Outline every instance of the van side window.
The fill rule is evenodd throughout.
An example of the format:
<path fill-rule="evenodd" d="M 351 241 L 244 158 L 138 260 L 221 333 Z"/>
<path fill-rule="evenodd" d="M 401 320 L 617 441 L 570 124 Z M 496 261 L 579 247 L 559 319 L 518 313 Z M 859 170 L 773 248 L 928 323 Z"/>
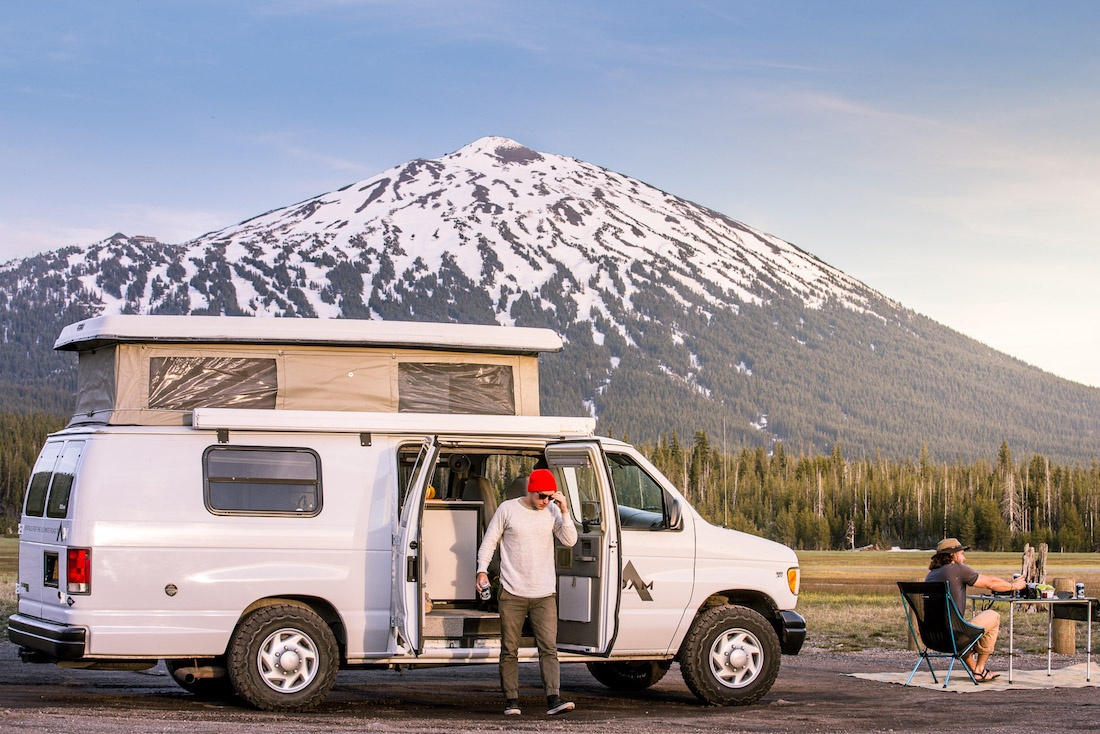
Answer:
<path fill-rule="evenodd" d="M 322 499 L 319 455 L 309 449 L 297 448 L 274 449 L 265 447 L 214 447 L 207 448 L 203 457 L 204 485 L 204 499 L 208 510 L 215 514 L 222 514 L 315 516 L 320 512 Z"/>
<path fill-rule="evenodd" d="M 514 379 L 511 365 L 451 363 L 423 363 L 403 362 L 398 365 L 398 412 L 510 415 L 516 415 Z"/>
<path fill-rule="evenodd" d="M 24 513 L 29 516 L 42 517 L 45 509 L 47 494 L 54 467 L 64 445 L 62 441 L 47 443 L 42 450 L 34 466 L 26 494 Z"/>
<path fill-rule="evenodd" d="M 68 441 L 54 469 L 46 509 L 46 516 L 52 518 L 65 518 L 68 512 L 71 489 L 75 478 L 76 468 L 84 446 L 84 441 Z"/>
<path fill-rule="evenodd" d="M 608 453 L 607 458 L 611 468 L 611 475 L 617 501 L 621 528 L 626 529 L 644 529 L 651 530 L 668 528 L 667 513 L 665 507 L 665 493 L 659 484 L 627 455 Z"/>
<path fill-rule="evenodd" d="M 274 409 L 276 404 L 277 388 L 276 360 L 268 358 L 174 356 L 149 358 L 149 388 L 148 407 L 155 409 L 188 410 L 199 407 Z"/>

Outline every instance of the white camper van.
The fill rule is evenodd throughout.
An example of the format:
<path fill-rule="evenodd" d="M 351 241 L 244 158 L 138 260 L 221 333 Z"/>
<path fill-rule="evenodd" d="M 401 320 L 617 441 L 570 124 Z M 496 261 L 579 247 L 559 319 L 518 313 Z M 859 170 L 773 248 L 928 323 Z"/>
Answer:
<path fill-rule="evenodd" d="M 711 704 L 749 704 L 767 693 L 779 670 L 780 653 L 797 654 L 805 638 L 805 622 L 795 609 L 801 573 L 794 552 L 778 543 L 708 524 L 659 471 L 630 445 L 594 435 L 594 420 L 538 416 L 538 353 L 562 349 L 561 338 L 548 330 L 438 324 L 212 317 L 107 316 L 66 327 L 54 347 L 79 353 L 78 410 L 67 428 L 48 437 L 32 473 L 20 526 L 18 612 L 9 619 L 9 634 L 25 661 L 93 669 L 144 669 L 162 659 L 183 688 L 207 696 L 234 692 L 257 708 L 300 712 L 320 705 L 340 669 L 498 662 L 500 636 L 494 601 L 482 602 L 475 590 L 476 553 L 484 528 L 500 500 L 524 492 L 526 477 L 536 465 L 549 467 L 568 496 L 579 542 L 556 550 L 561 661 L 585 663 L 598 680 L 615 689 L 640 690 L 656 683 L 676 660 L 690 689 Z M 531 640 L 520 659 L 538 659 Z"/>

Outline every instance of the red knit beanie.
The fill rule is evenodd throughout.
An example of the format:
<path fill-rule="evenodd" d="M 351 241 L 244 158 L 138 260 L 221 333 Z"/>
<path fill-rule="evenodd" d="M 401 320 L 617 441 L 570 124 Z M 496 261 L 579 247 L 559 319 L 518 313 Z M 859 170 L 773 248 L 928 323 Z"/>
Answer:
<path fill-rule="evenodd" d="M 540 492 L 543 493 L 553 493 L 557 491 L 556 481 L 554 475 L 548 469 L 536 469 L 530 475 L 527 486 L 527 492 L 532 493 Z"/>

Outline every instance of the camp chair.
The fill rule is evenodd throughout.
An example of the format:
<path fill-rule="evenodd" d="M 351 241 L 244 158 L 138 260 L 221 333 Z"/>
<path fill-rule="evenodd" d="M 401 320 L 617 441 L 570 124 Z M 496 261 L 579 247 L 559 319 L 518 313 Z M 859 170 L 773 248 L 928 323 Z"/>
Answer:
<path fill-rule="evenodd" d="M 947 658 L 951 660 L 943 685 L 946 689 L 956 660 L 962 660 L 972 649 L 984 633 L 984 628 L 967 623 L 957 608 L 949 591 L 948 582 L 897 582 L 902 597 L 910 632 L 916 641 L 920 657 L 904 685 L 909 684 L 923 661 L 928 667 L 935 683 L 939 683 L 930 658 Z M 963 666 L 974 685 L 979 684 L 969 668 L 964 662 Z"/>

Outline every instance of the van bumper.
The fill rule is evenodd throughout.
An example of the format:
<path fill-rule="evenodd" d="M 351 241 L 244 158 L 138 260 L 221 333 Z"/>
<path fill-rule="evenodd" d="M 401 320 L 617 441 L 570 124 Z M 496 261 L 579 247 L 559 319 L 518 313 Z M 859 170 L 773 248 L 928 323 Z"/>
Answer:
<path fill-rule="evenodd" d="M 780 612 L 782 624 L 781 643 L 781 650 L 784 655 L 796 655 L 803 645 L 806 635 L 806 621 L 799 613 L 789 610 L 784 610 Z"/>
<path fill-rule="evenodd" d="M 25 649 L 38 654 L 31 657 L 39 658 L 46 656 L 55 660 L 78 660 L 84 657 L 87 631 L 82 627 L 60 624 L 16 613 L 10 616 L 8 623 L 8 634 L 9 640 Z"/>

